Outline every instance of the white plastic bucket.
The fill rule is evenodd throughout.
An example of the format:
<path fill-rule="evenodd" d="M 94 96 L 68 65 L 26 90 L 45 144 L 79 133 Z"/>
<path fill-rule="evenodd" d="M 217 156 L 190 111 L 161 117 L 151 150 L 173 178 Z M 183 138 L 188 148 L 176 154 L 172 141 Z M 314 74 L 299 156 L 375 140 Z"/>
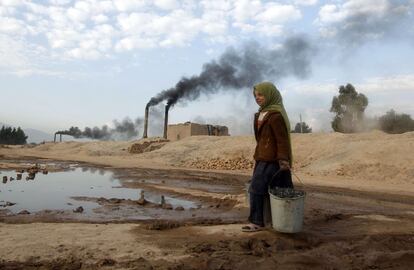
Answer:
<path fill-rule="evenodd" d="M 272 223 L 272 227 L 277 231 L 285 233 L 296 233 L 301 231 L 303 226 L 304 206 L 305 192 L 301 192 L 303 195 L 296 196 L 292 198 L 285 198 L 276 196 L 269 191 L 271 209 Z"/>

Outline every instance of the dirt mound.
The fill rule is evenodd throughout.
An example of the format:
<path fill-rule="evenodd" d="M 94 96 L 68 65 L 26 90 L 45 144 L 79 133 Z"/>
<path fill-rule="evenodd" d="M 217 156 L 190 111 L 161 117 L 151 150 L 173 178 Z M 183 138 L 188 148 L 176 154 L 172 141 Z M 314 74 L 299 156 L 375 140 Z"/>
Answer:
<path fill-rule="evenodd" d="M 128 152 L 132 154 L 138 154 L 146 152 L 150 152 L 161 148 L 170 140 L 163 139 L 157 138 L 159 139 L 150 139 L 142 140 L 138 142 L 133 144 L 128 148 Z"/>
<path fill-rule="evenodd" d="M 293 136 L 294 156 L 294 167 L 303 172 L 317 176 L 337 176 L 355 179 L 361 179 L 394 182 L 414 183 L 414 169 L 411 164 L 414 164 L 414 155 L 412 155 L 414 148 L 413 138 L 414 132 L 392 135 L 377 131 L 367 133 L 353 134 L 332 133 L 328 134 L 317 133 L 313 134 L 296 134 Z"/>

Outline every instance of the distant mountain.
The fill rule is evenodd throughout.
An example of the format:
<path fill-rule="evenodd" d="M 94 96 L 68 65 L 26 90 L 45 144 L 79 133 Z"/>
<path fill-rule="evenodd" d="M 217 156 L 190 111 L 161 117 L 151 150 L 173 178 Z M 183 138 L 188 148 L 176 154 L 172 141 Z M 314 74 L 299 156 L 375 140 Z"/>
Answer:
<path fill-rule="evenodd" d="M 54 135 L 44 132 L 40 130 L 28 128 L 27 129 L 23 129 L 25 133 L 28 137 L 27 139 L 27 143 L 40 143 L 44 141 L 53 141 L 54 137 Z"/>
<path fill-rule="evenodd" d="M 27 143 L 39 143 L 45 141 L 52 141 L 53 139 L 53 135 L 47 133 L 40 130 L 28 128 L 27 129 L 23 129 L 23 130 L 28 137 L 27 139 Z M 2 126 L 9 127 L 16 127 L 17 129 L 17 126 L 15 126 L 3 123 L 0 123 L 0 129 Z"/>

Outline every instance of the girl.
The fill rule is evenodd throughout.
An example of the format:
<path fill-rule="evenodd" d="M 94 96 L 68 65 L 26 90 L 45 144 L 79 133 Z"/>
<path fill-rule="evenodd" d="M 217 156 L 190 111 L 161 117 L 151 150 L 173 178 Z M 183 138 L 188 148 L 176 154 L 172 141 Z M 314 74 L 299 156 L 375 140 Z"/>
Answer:
<path fill-rule="evenodd" d="M 253 94 L 257 103 L 260 107 L 259 112 L 255 114 L 254 123 L 255 138 L 257 143 L 254 156 L 256 162 L 249 190 L 250 198 L 250 211 L 249 220 L 250 224 L 241 228 L 243 231 L 252 232 L 260 230 L 264 227 L 263 206 L 269 201 L 268 189 L 269 185 L 272 187 L 293 188 L 290 170 L 292 163 L 292 155 L 290 135 L 290 123 L 282 102 L 281 94 L 273 84 L 269 82 L 264 82 L 254 86 Z"/>

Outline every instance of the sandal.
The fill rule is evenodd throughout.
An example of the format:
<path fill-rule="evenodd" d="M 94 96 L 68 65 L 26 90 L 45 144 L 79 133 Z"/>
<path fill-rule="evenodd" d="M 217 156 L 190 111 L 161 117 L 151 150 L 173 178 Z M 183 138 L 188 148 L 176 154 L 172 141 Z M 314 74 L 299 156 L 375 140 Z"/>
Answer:
<path fill-rule="evenodd" d="M 256 225 L 257 224 L 252 224 L 252 223 L 242 227 L 242 231 L 245 232 L 255 232 L 263 230 L 264 227 Z"/>

